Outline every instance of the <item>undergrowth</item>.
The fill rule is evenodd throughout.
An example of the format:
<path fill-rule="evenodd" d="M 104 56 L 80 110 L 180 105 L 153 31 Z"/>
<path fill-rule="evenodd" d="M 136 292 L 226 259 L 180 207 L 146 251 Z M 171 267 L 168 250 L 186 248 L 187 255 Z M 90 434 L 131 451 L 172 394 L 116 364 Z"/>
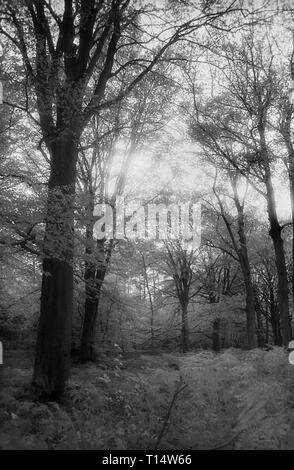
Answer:
<path fill-rule="evenodd" d="M 216 355 L 208 351 L 196 352 L 184 355 L 164 354 L 157 356 L 143 356 L 128 360 L 118 357 L 105 364 L 73 367 L 71 379 L 68 383 L 64 403 L 60 405 L 54 402 L 45 404 L 32 401 L 28 387 L 32 371 L 28 366 L 15 368 L 15 359 L 2 370 L 0 400 L 0 448 L 5 449 L 154 449 L 157 443 L 162 449 L 294 449 L 294 369 L 287 363 L 287 357 L 281 347 L 270 351 L 256 350 L 247 352 L 235 349 L 226 350 Z M 187 384 L 184 390 L 178 395 L 172 410 L 168 413 L 170 403 L 179 384 Z M 157 440 L 164 426 L 164 432 L 160 441 Z"/>

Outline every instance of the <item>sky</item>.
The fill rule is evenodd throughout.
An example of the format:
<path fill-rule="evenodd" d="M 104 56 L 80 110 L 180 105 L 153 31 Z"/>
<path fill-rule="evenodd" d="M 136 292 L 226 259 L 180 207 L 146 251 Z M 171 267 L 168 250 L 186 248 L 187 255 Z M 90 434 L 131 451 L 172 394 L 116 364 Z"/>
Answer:
<path fill-rule="evenodd" d="M 207 177 L 207 170 L 198 154 L 197 145 L 186 138 L 185 124 L 177 119 L 168 123 L 168 133 L 176 135 L 172 149 L 172 155 L 164 155 L 161 162 L 156 166 L 156 171 L 158 188 L 163 187 L 168 184 L 177 192 L 181 192 L 184 186 L 186 191 L 199 191 L 205 194 L 212 193 L 213 180 Z M 267 30 L 272 34 L 271 45 L 277 64 L 287 66 L 292 48 L 293 18 L 286 16 L 282 23 L 280 17 L 275 17 Z M 291 210 L 288 180 L 285 169 L 273 168 L 273 182 L 278 215 L 282 223 L 291 219 Z M 139 181 L 144 179 L 149 174 L 151 178 L 154 171 L 152 155 L 143 151 L 137 155 L 132 168 L 131 178 Z M 204 54 L 204 61 L 197 63 L 195 77 L 195 84 L 205 90 L 205 95 L 210 96 L 217 91 L 215 81 L 212 88 L 211 74 L 212 70 L 211 64 L 206 63 Z M 248 204 L 255 209 L 256 216 L 267 221 L 266 200 L 252 188 L 248 191 Z M 180 171 L 175 175 L 173 164 L 174 159 L 179 162 Z M 282 3 L 278 2 L 278 6 L 282 8 Z M 254 0 L 254 8 L 258 6 Z"/>

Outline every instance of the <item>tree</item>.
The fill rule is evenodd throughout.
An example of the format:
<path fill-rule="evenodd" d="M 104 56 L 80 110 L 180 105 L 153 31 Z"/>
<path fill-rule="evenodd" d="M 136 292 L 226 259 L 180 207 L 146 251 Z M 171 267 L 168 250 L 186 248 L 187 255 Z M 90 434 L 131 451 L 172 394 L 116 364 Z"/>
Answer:
<path fill-rule="evenodd" d="M 282 344 L 282 339 L 279 310 L 277 299 L 277 277 L 274 253 L 271 252 L 271 247 L 267 246 L 264 242 L 263 232 L 259 234 L 257 229 L 257 238 L 254 243 L 255 245 L 255 251 L 254 258 L 252 261 L 253 266 L 252 270 L 253 274 L 256 305 L 256 309 L 265 320 L 265 334 L 263 334 L 266 343 L 269 343 L 270 337 L 268 325 L 271 325 L 273 344 L 281 346 Z"/>
<path fill-rule="evenodd" d="M 198 286 L 198 278 L 193 268 L 197 258 L 198 250 L 185 247 L 185 245 L 179 240 L 165 242 L 165 245 L 167 253 L 166 264 L 173 279 L 175 290 L 175 295 L 178 300 L 181 311 L 181 327 L 182 349 L 184 353 L 188 351 L 189 347 L 189 336 L 188 313 L 188 308 L 190 301 L 202 290 L 202 283 Z"/>
<path fill-rule="evenodd" d="M 278 279 L 278 294 L 283 340 L 283 344 L 287 345 L 292 336 L 289 309 L 289 298 L 288 277 L 282 233 L 283 227 L 279 222 L 277 211 L 273 181 L 273 166 L 277 157 L 271 144 L 271 130 L 270 117 L 277 98 L 277 87 L 270 48 L 266 50 L 263 41 L 254 41 L 250 35 L 244 38 L 241 45 L 230 44 L 226 51 L 226 58 L 227 68 L 224 74 L 227 91 L 227 95 L 223 94 L 208 104 L 203 112 L 200 107 L 195 110 L 198 135 L 203 144 L 212 150 L 221 162 L 225 161 L 229 168 L 236 170 L 249 181 L 256 191 L 264 197 L 266 201 L 270 229 L 269 234 L 273 242 Z"/>
<path fill-rule="evenodd" d="M 80 176 L 83 186 L 84 195 L 82 200 L 86 201 L 85 277 L 85 311 L 80 346 L 81 361 L 95 360 L 95 330 L 100 294 L 113 249 L 118 243 L 109 235 L 100 240 L 94 241 L 94 225 L 95 221 L 94 208 L 96 203 L 102 204 L 107 203 L 112 207 L 115 214 L 116 201 L 124 196 L 128 180 L 128 174 L 137 152 L 143 151 L 148 144 L 159 137 L 159 131 L 164 125 L 169 113 L 170 101 L 174 89 L 160 73 L 161 69 L 166 69 L 166 67 L 158 67 L 157 73 L 149 76 L 142 80 L 135 90 L 130 93 L 129 97 L 123 100 L 107 112 L 102 112 L 92 120 L 91 132 L 84 137 L 85 142 L 80 157 Z M 117 163 L 118 154 L 123 155 L 123 160 L 120 164 L 120 170 L 117 175 L 113 175 L 114 167 Z M 86 143 L 94 136 L 92 145 Z"/>
<path fill-rule="evenodd" d="M 238 240 L 233 231 L 231 219 L 227 215 L 220 197 L 217 193 L 216 188 L 215 181 L 213 189 L 219 203 L 221 214 L 225 224 L 232 243 L 233 248 L 239 260 L 243 276 L 246 294 L 247 333 L 248 343 L 248 348 L 252 349 L 257 346 L 256 323 L 255 305 L 256 303 L 249 260 L 246 234 L 245 229 L 245 224 L 244 207 L 247 190 L 241 200 L 238 191 L 238 182 L 240 175 L 234 171 L 235 172 L 230 172 L 229 177 L 233 192 L 233 199 L 237 212 L 237 226 Z"/>

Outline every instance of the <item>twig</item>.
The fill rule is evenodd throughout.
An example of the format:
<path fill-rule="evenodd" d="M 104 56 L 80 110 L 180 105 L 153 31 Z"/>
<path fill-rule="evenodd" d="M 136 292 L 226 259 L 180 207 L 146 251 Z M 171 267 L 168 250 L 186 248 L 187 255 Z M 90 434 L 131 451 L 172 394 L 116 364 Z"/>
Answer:
<path fill-rule="evenodd" d="M 157 439 L 156 446 L 155 444 L 154 450 L 157 450 L 164 434 L 166 430 L 172 410 L 178 396 L 188 385 L 186 384 L 182 385 L 182 381 L 181 383 L 180 381 L 174 393 L 170 404 L 165 418 L 163 426 Z"/>
<path fill-rule="evenodd" d="M 244 428 L 241 428 L 230 437 L 227 441 L 223 442 L 223 443 L 211 448 L 205 449 L 206 450 L 217 450 L 227 446 L 228 445 L 233 441 L 240 435 L 243 430 L 244 432 Z"/>
<path fill-rule="evenodd" d="M 221 449 L 226 446 L 228 445 L 238 437 L 244 429 L 245 428 L 238 429 L 232 436 L 222 443 L 216 446 L 210 448 L 204 449 L 209 451 Z M 197 443 L 187 449 L 192 451 L 197 444 Z"/>

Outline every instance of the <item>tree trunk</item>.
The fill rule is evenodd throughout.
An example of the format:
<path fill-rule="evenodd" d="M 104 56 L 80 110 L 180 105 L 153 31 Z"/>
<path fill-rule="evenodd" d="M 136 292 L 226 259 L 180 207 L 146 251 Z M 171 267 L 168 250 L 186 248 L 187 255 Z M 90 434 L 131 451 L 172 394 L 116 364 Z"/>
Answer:
<path fill-rule="evenodd" d="M 151 344 L 152 352 L 154 352 L 154 308 L 152 296 L 152 292 L 151 292 L 146 263 L 145 258 L 143 253 L 141 253 L 141 255 L 143 263 L 144 274 L 146 289 L 147 289 L 150 306 L 150 326 Z M 154 272 L 153 274 L 153 283 L 154 281 Z"/>
<path fill-rule="evenodd" d="M 261 144 L 265 175 L 265 182 L 267 193 L 267 208 L 270 227 L 269 234 L 272 239 L 274 247 L 278 281 L 278 298 L 283 345 L 287 347 L 289 342 L 292 338 L 291 324 L 289 308 L 289 294 L 288 277 L 284 249 L 284 243 L 281 235 L 282 229 L 279 223 L 276 210 L 276 205 L 274 189 L 272 183 L 271 170 L 269 162 L 270 161 L 265 140 L 264 129 L 260 129 Z"/>
<path fill-rule="evenodd" d="M 256 312 L 257 328 L 257 333 L 258 347 L 264 347 L 265 343 L 264 330 L 262 318 L 262 314 L 260 310 L 261 309 L 256 308 Z"/>
<path fill-rule="evenodd" d="M 106 274 L 107 264 L 105 253 L 104 240 L 97 240 L 97 263 L 93 262 L 93 260 L 87 258 L 85 264 L 85 310 L 82 330 L 80 350 L 80 359 L 82 363 L 96 360 L 95 342 L 96 334 L 96 328 L 98 309 L 102 285 Z M 86 256 L 93 256 L 94 254 L 90 245 L 87 245 L 86 250 Z M 93 229 L 91 232 L 91 237 L 93 237 Z"/>
<path fill-rule="evenodd" d="M 289 341 L 292 339 L 291 323 L 289 311 L 289 297 L 288 280 L 286 264 L 283 244 L 283 240 L 281 234 L 281 228 L 277 222 L 272 222 L 271 227 L 269 233 L 273 241 L 275 253 L 275 258 L 277 270 L 278 280 L 278 298 L 280 315 L 281 329 L 282 337 L 284 346 L 288 346 Z"/>
<path fill-rule="evenodd" d="M 47 400 L 59 400 L 64 390 L 65 382 L 69 376 L 70 370 L 70 359 L 73 301 L 73 253 L 74 235 L 73 231 L 74 223 L 74 201 L 77 153 L 77 145 L 72 135 L 68 136 L 63 135 L 52 144 L 51 163 L 47 209 L 47 214 L 44 243 L 44 254 L 41 299 L 41 308 L 36 347 L 36 352 L 33 379 L 33 387 L 40 398 Z"/>
<path fill-rule="evenodd" d="M 290 191 L 291 208 L 292 228 L 292 289 L 293 307 L 294 305 L 294 160 L 294 151 L 291 156 L 289 167 Z"/>
<path fill-rule="evenodd" d="M 247 333 L 248 348 L 253 349 L 257 347 L 256 317 L 255 310 L 255 297 L 248 254 L 247 243 L 247 239 L 245 231 L 244 214 L 244 201 L 242 205 L 238 197 L 237 185 L 237 179 L 232 177 L 231 181 L 234 194 L 234 200 L 238 215 L 238 225 L 239 247 L 236 249 L 240 263 L 244 281 L 246 294 L 246 311 Z M 233 239 L 233 235 L 231 235 L 232 241 Z"/>
<path fill-rule="evenodd" d="M 265 322 L 266 320 L 265 336 L 265 343 L 268 344 L 269 344 L 269 320 L 267 316 L 266 318 Z"/>
<path fill-rule="evenodd" d="M 264 347 L 264 345 L 268 343 L 268 321 L 267 312 L 264 314 L 259 301 L 257 289 L 254 288 L 255 306 L 257 325 L 257 333 L 258 347 Z M 265 316 L 265 321 L 266 323 L 265 334 L 264 331 L 263 316 Z"/>
<path fill-rule="evenodd" d="M 181 322 L 182 342 L 182 352 L 185 353 L 188 351 L 189 347 L 189 337 L 188 318 L 188 303 L 182 303 L 181 306 Z"/>
<path fill-rule="evenodd" d="M 273 287 L 271 285 L 269 288 L 270 311 L 270 322 L 271 324 L 273 337 L 274 345 L 281 346 L 282 346 L 282 338 L 280 326 L 279 315 L 276 306 Z"/>
<path fill-rule="evenodd" d="M 221 319 L 217 318 L 213 321 L 213 332 L 212 339 L 213 337 L 212 346 L 213 351 L 218 352 L 220 351 L 220 320 Z"/>
<path fill-rule="evenodd" d="M 291 128 L 291 124 L 293 112 L 293 108 L 292 104 L 289 104 L 289 107 L 284 117 L 284 122 L 282 122 L 281 129 L 287 148 L 288 154 L 288 171 L 289 181 L 290 197 L 291 207 L 292 229 L 292 286 L 293 306 L 294 304 L 294 150 L 293 146 Z M 291 75 L 292 81 L 294 78 L 294 67 L 293 56 L 291 62 Z"/>
<path fill-rule="evenodd" d="M 96 335 L 96 327 L 98 310 L 99 302 L 99 296 L 97 292 L 97 298 L 86 298 L 85 305 L 85 309 L 83 325 L 82 330 L 80 350 L 80 359 L 81 363 L 85 363 L 88 361 L 95 361 L 96 359 L 95 339 Z"/>
<path fill-rule="evenodd" d="M 271 320 L 271 324 L 273 333 L 273 337 L 274 345 L 278 346 L 282 346 L 283 345 L 283 341 L 281 331 L 279 318 L 276 318 Z"/>
<path fill-rule="evenodd" d="M 255 299 L 250 270 L 248 256 L 243 255 L 241 259 L 242 259 L 241 266 L 245 284 L 246 296 L 246 315 L 247 331 L 247 335 L 248 349 L 253 349 L 257 347 L 256 317 L 255 308 Z"/>

